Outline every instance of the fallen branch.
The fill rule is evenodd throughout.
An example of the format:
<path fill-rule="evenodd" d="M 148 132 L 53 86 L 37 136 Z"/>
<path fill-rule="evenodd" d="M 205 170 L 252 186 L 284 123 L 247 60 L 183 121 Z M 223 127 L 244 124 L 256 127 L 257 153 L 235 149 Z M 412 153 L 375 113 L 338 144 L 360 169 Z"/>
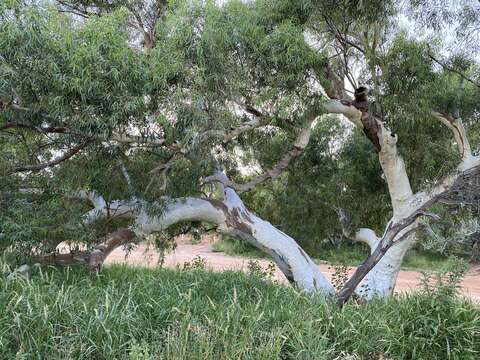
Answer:
<path fill-rule="evenodd" d="M 131 230 L 127 229 L 122 229 L 106 235 L 104 241 L 103 241 L 90 250 L 73 251 L 64 254 L 56 252 L 48 254 L 34 256 L 33 259 L 36 262 L 47 265 L 61 266 L 82 265 L 87 266 L 91 275 L 98 274 L 104 261 L 112 251 L 121 246 L 132 242 L 135 237 L 135 233 Z"/>

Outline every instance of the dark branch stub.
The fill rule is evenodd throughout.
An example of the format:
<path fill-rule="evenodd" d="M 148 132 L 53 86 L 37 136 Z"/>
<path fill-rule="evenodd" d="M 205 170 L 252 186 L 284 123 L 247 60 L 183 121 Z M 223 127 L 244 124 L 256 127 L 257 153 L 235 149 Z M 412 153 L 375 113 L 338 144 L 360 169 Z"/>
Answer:
<path fill-rule="evenodd" d="M 379 120 L 369 112 L 368 90 L 365 86 L 361 86 L 355 89 L 354 96 L 356 98 L 352 101 L 348 100 L 342 100 L 341 103 L 347 106 L 353 106 L 357 109 L 362 113 L 361 117 L 361 121 L 363 126 L 363 131 L 365 135 L 371 142 L 374 146 L 376 151 L 379 152 L 381 151 L 380 141 L 378 135 L 379 130 L 380 132 Z"/>

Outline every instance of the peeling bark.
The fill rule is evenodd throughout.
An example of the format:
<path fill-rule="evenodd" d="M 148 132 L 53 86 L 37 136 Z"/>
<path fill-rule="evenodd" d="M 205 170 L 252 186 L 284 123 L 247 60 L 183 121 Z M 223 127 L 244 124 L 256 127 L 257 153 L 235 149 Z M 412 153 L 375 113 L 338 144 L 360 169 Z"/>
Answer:
<path fill-rule="evenodd" d="M 378 126 L 377 134 L 380 151 L 378 152 L 379 160 L 387 182 L 393 209 L 393 216 L 389 224 L 397 222 L 409 216 L 415 208 L 414 197 L 406 170 L 404 162 L 397 150 L 397 136 L 387 129 L 381 121 L 375 120 Z M 364 279 L 363 288 L 359 290 L 362 295 L 368 297 L 380 296 L 385 297 L 390 296 L 393 292 L 397 276 L 404 256 L 415 240 L 413 233 L 402 241 L 392 246 L 386 251 Z M 327 112 L 341 114 L 358 127 L 363 130 L 364 126 L 362 119 L 363 112 L 346 102 L 327 100 L 324 106 Z M 354 237 L 369 244 L 372 255 L 379 241 L 374 232 L 368 229 L 359 229 L 355 234 L 359 235 Z"/>
<path fill-rule="evenodd" d="M 381 240 L 370 229 L 360 229 L 355 232 L 347 231 L 350 238 L 370 244 L 371 254 L 359 268 L 338 297 L 339 304 L 343 304 L 364 278 L 362 289 L 356 290 L 368 299 L 376 296 L 389 297 L 393 292 L 402 261 L 406 253 L 415 241 L 415 230 L 420 226 L 415 216 L 456 191 L 467 183 L 466 178 L 477 176 L 480 171 L 480 157 L 472 155 L 466 132 L 460 119 L 444 113 L 433 112 L 433 115 L 452 130 L 457 145 L 462 156 L 462 160 L 454 174 L 446 178 L 437 186 L 429 192 L 413 193 L 403 160 L 397 150 L 397 136 L 387 129 L 381 121 L 377 121 L 378 127 L 377 134 L 380 148 L 378 154 L 380 163 L 386 179 L 393 209 L 393 217 L 389 222 Z M 356 126 L 365 131 L 363 112 L 356 108 L 348 101 L 327 100 L 324 104 L 325 110 L 330 113 L 342 114 Z M 413 221 L 405 226 L 392 237 L 391 229 L 414 217 Z"/>

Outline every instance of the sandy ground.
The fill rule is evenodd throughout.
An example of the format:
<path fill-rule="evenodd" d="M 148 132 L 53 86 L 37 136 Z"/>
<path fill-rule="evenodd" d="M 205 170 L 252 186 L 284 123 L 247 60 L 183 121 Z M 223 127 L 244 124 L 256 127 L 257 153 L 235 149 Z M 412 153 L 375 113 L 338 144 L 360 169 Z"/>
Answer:
<path fill-rule="evenodd" d="M 198 244 L 191 244 L 180 240 L 176 249 L 172 252 L 166 255 L 165 262 L 165 266 L 170 267 L 182 266 L 185 262 L 190 261 L 197 255 L 205 259 L 208 267 L 215 271 L 230 270 L 246 270 L 249 259 L 244 257 L 230 256 L 217 252 L 212 252 L 211 247 L 211 242 L 205 240 Z M 142 266 L 153 267 L 157 266 L 159 254 L 154 249 L 148 248 L 144 245 L 138 245 L 126 258 L 124 251 L 120 248 L 116 249 L 106 260 L 107 263 L 125 263 L 135 266 Z M 480 304 L 480 265 L 475 265 L 469 271 L 463 282 L 462 292 Z M 396 286 L 396 292 L 411 291 L 420 286 L 420 273 L 415 271 L 401 271 Z M 326 264 L 319 265 L 322 272 L 330 279 L 334 269 Z M 283 283 L 287 280 L 277 267 L 275 275 L 275 278 Z M 264 267 L 271 262 L 267 260 L 256 260 Z"/>

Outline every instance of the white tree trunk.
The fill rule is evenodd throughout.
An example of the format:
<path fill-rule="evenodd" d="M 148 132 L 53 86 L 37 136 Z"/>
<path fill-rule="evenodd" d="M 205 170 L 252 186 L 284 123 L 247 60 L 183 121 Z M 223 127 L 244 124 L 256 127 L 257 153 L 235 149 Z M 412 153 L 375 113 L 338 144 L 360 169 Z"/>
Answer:
<path fill-rule="evenodd" d="M 159 217 L 148 213 L 139 201 L 115 201 L 110 206 L 110 213 L 114 212 L 124 217 L 135 218 L 135 223 L 132 229 L 139 235 L 149 234 L 162 231 L 174 224 L 187 221 L 203 221 L 217 225 L 219 232 L 230 235 L 248 242 L 270 255 L 289 281 L 300 289 L 310 292 L 318 291 L 326 295 L 333 295 L 333 288 L 314 262 L 296 242 L 289 236 L 276 228 L 268 222 L 261 219 L 246 209 L 240 198 L 232 188 L 227 187 L 223 190 L 224 200 L 201 198 L 184 198 L 167 200 L 165 208 Z M 86 221 L 91 221 L 106 216 L 106 209 L 101 198 L 88 193 L 87 197 L 96 208 L 89 212 Z"/>
<path fill-rule="evenodd" d="M 438 119 L 452 131 L 459 151 L 462 156 L 462 160 L 455 173 L 448 177 L 439 185 L 428 192 L 413 193 L 403 160 L 397 150 L 397 136 L 387 129 L 382 122 L 375 120 L 378 129 L 377 134 L 380 147 L 378 157 L 388 185 L 393 211 L 393 216 L 386 228 L 388 230 L 390 226 L 398 223 L 413 215 L 420 209 L 437 201 L 441 195 L 447 193 L 461 177 L 469 171 L 480 167 L 480 157 L 472 155 L 471 149 L 462 120 L 446 113 L 431 112 Z M 374 267 L 365 277 L 362 288 L 356 291 L 368 298 L 376 296 L 385 297 L 390 296 L 393 292 L 400 268 L 405 255 L 410 248 L 415 242 L 415 232 L 410 230 L 417 228 L 418 224 L 416 220 L 396 235 L 392 242 L 394 244 Z M 362 112 L 344 102 L 336 100 L 329 100 L 323 105 L 328 113 L 342 114 L 356 126 L 363 129 Z M 358 230 L 352 238 L 368 243 L 372 254 L 382 238 L 377 237 L 372 230 L 363 228 Z M 398 238 L 402 240 L 395 243 Z"/>
<path fill-rule="evenodd" d="M 409 217 L 441 194 L 446 193 L 464 173 L 480 166 L 480 157 L 473 156 L 463 123 L 460 118 L 454 118 L 449 114 L 435 112 L 431 113 L 452 131 L 459 150 L 462 156 L 462 160 L 455 173 L 448 177 L 439 185 L 427 193 L 423 192 L 413 194 L 403 160 L 398 153 L 396 145 L 397 141 L 397 136 L 387 129 L 382 122 L 375 120 L 378 126 L 377 134 L 380 146 L 379 160 L 386 179 L 393 209 L 393 216 L 386 228 L 389 229 L 391 225 L 396 224 Z M 405 255 L 414 243 L 416 238 L 415 232 L 410 230 L 417 228 L 417 220 L 397 234 L 393 241 L 394 245 L 390 248 L 364 279 L 362 287 L 356 291 L 369 299 L 375 296 L 386 297 L 390 296 L 393 292 L 400 268 Z M 324 107 L 326 111 L 330 113 L 342 114 L 356 126 L 363 130 L 362 113 L 354 107 L 336 100 L 325 101 Z M 382 238 L 377 237 L 372 230 L 363 228 L 358 230 L 352 238 L 367 243 L 370 247 L 372 254 Z M 398 238 L 402 240 L 395 243 Z"/>
<path fill-rule="evenodd" d="M 407 217 L 415 210 L 416 204 L 414 200 L 414 196 L 405 167 L 404 161 L 398 153 L 396 145 L 398 138 L 381 124 L 381 130 L 379 136 L 381 147 L 379 154 L 379 160 L 387 182 L 393 210 L 393 215 L 391 222 L 395 223 Z M 392 295 L 396 282 L 404 257 L 415 241 L 416 237 L 413 233 L 401 242 L 392 246 L 378 263 L 368 274 L 365 278 L 362 286 L 358 291 L 365 297 L 370 298 L 375 296 L 386 297 Z M 397 235 L 399 237 L 416 224 L 413 224 Z M 371 251 L 373 252 L 375 248 L 372 246 Z"/>
<path fill-rule="evenodd" d="M 393 218 L 389 221 L 395 223 L 410 215 L 416 207 L 415 197 L 412 191 L 403 160 L 397 151 L 397 136 L 384 127 L 381 122 L 377 121 L 379 129 L 378 134 L 379 143 L 381 148 L 379 152 L 379 160 L 387 182 L 393 210 Z M 411 234 L 406 239 L 390 248 L 383 257 L 364 279 L 362 288 L 357 290 L 360 294 L 368 298 L 379 296 L 383 297 L 390 296 L 393 292 L 402 261 L 407 251 L 415 241 L 415 235 Z M 361 118 L 363 114 L 352 106 L 347 106 L 335 100 L 325 102 L 326 112 L 342 114 L 357 127 L 363 129 Z M 380 240 L 371 229 L 361 229 L 357 231 L 355 239 L 367 243 L 372 253 L 374 251 Z M 415 225 L 413 224 L 398 235 L 398 237 Z"/>

